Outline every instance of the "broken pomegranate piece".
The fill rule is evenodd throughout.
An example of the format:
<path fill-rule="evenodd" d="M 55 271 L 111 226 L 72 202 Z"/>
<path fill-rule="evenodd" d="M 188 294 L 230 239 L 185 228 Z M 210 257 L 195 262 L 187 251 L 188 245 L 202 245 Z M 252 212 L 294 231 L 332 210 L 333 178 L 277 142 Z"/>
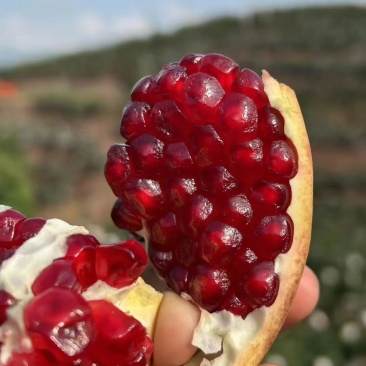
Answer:
<path fill-rule="evenodd" d="M 166 65 L 158 75 L 148 76 L 137 83 L 131 92 L 131 101 L 123 112 L 120 130 L 125 142 L 117 146 L 128 151 L 128 159 L 117 159 L 114 145 L 109 151 L 106 164 L 106 178 L 117 199 L 111 216 L 117 227 L 144 237 L 150 260 L 159 275 L 173 291 L 200 306 L 201 320 L 195 331 L 194 343 L 218 365 L 237 364 L 253 365 L 260 362 L 260 355 L 246 354 L 256 349 L 266 350 L 280 328 L 294 294 L 304 267 L 310 240 L 312 205 L 312 166 L 310 149 L 305 127 L 295 95 L 287 86 L 280 84 L 264 71 L 262 78 L 249 68 L 242 69 L 230 58 L 217 54 L 192 54 L 182 58 L 180 62 Z M 240 355 L 241 362 L 234 362 L 234 354 Z"/>
<path fill-rule="evenodd" d="M 30 219 L 9 208 L 0 205 L 1 220 L 4 224 L 0 232 L 4 242 L 0 244 L 2 249 L 13 248 L 13 253 L 0 265 L 0 366 L 50 366 L 56 364 L 62 366 L 82 365 L 93 366 L 146 365 L 152 354 L 152 343 L 147 334 L 147 329 L 151 333 L 151 324 L 143 324 L 132 316 L 126 314 L 106 297 L 114 298 L 119 292 L 125 295 L 117 301 L 121 306 L 124 297 L 131 297 L 135 288 L 149 293 L 143 283 L 138 278 L 147 265 L 147 254 L 138 242 L 133 240 L 113 245 L 102 245 L 82 227 L 71 226 L 59 220 Z M 155 308 L 160 302 L 161 295 L 155 297 Z M 145 306 L 150 302 L 143 301 Z M 13 242 L 18 243 L 15 248 Z"/>

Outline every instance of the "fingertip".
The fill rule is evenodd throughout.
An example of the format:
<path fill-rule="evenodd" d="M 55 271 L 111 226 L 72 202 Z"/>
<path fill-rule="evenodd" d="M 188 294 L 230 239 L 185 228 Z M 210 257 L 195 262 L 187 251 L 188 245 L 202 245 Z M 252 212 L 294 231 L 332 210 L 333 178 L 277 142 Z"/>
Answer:
<path fill-rule="evenodd" d="M 307 317 L 315 308 L 318 302 L 319 298 L 320 287 L 318 279 L 314 272 L 308 267 L 305 267 L 304 272 L 294 299 L 287 318 L 284 324 L 283 329 L 285 329 L 301 321 Z"/>
<path fill-rule="evenodd" d="M 200 318 L 200 310 L 193 304 L 172 292 L 167 292 L 164 295 L 159 312 L 155 328 L 153 366 L 176 366 L 184 364 L 194 355 L 197 350 L 192 344 L 193 334 Z"/>

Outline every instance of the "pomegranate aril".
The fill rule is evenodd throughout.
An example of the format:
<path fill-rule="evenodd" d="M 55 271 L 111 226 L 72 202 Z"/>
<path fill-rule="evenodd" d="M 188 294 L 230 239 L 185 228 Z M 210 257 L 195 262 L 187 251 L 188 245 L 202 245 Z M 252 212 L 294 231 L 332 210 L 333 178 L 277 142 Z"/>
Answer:
<path fill-rule="evenodd" d="M 291 179 L 296 175 L 297 171 L 297 159 L 296 154 L 293 148 L 284 140 L 278 140 L 271 143 L 268 159 L 268 167 L 270 171 L 284 178 Z"/>
<path fill-rule="evenodd" d="M 154 266 L 158 272 L 160 276 L 164 276 L 165 274 L 171 267 L 174 264 L 173 259 L 173 255 L 171 250 L 165 251 L 163 250 L 155 244 L 150 243 L 148 250 L 149 258 Z"/>
<path fill-rule="evenodd" d="M 241 247 L 243 240 L 243 236 L 236 228 L 219 221 L 211 221 L 205 229 L 198 244 L 198 253 L 203 260 L 209 263 L 215 263 L 223 267 L 227 267 L 235 254 Z"/>
<path fill-rule="evenodd" d="M 183 292 L 187 292 L 188 290 L 188 277 L 189 273 L 187 268 L 182 266 L 175 266 L 175 267 L 171 269 L 167 275 L 166 280 L 169 287 L 175 292 L 179 294 Z"/>
<path fill-rule="evenodd" d="M 247 302 L 246 301 L 242 301 L 234 294 L 227 296 L 225 300 L 220 307 L 220 310 L 225 310 L 229 311 L 233 314 L 241 317 L 244 318 L 253 310 L 252 306 Z"/>
<path fill-rule="evenodd" d="M 247 169 L 247 174 L 249 174 L 253 171 L 254 172 L 259 169 L 260 169 L 263 164 L 263 145 L 262 141 L 258 139 L 254 139 L 243 143 L 233 145 L 230 149 L 230 153 L 231 163 L 234 169 L 238 172 Z"/>
<path fill-rule="evenodd" d="M 26 220 L 20 222 L 16 229 L 16 233 L 13 240 L 15 244 L 15 246 L 19 246 L 23 244 L 25 241 L 37 235 L 42 228 L 45 224 L 47 220 L 40 218 L 30 218 L 28 219 L 24 219 Z"/>
<path fill-rule="evenodd" d="M 188 117 L 191 123 L 196 124 L 206 124 L 211 121 L 214 122 L 216 119 L 216 115 L 217 109 L 225 93 L 217 79 L 208 74 L 199 72 L 189 76 L 183 85 L 179 95 L 179 104 L 180 108 Z"/>
<path fill-rule="evenodd" d="M 163 210 L 164 206 L 163 207 L 164 200 L 159 183 L 157 181 L 149 179 L 136 179 L 128 182 L 125 186 L 124 195 L 127 201 L 127 204 L 137 210 L 142 217 L 145 218 L 153 217 L 159 213 Z"/>
<path fill-rule="evenodd" d="M 291 192 L 290 188 L 287 184 L 277 183 L 263 180 L 256 183 L 252 186 L 250 194 L 250 198 L 256 208 L 262 212 L 266 212 L 267 213 L 285 211 L 288 207 L 290 203 L 291 199 Z"/>
<path fill-rule="evenodd" d="M 0 266 L 2 262 L 10 258 L 15 253 L 17 248 L 16 247 L 8 248 L 10 249 L 0 247 Z"/>
<path fill-rule="evenodd" d="M 259 116 L 258 126 L 258 130 L 260 137 L 264 140 L 275 140 L 280 139 L 284 137 L 284 119 L 280 112 L 269 106 L 260 111 Z"/>
<path fill-rule="evenodd" d="M 24 311 L 24 320 L 25 328 L 32 341 L 32 344 L 36 351 L 43 351 L 52 354 L 60 363 L 64 362 L 69 364 L 83 356 L 95 338 L 96 334 L 89 305 L 80 295 L 73 291 L 61 288 L 51 288 L 32 299 L 27 305 Z"/>
<path fill-rule="evenodd" d="M 165 153 L 165 161 L 167 168 L 180 173 L 192 171 L 193 166 L 193 162 L 190 154 L 185 143 L 183 142 L 172 143 L 167 145 Z"/>
<path fill-rule="evenodd" d="M 183 57 L 179 63 L 180 65 L 185 67 L 188 75 L 195 73 L 197 73 L 200 69 L 201 61 L 204 56 L 203 54 L 191 54 Z"/>
<path fill-rule="evenodd" d="M 178 227 L 176 217 L 173 212 L 168 212 L 163 216 L 157 220 L 150 221 L 148 224 L 150 233 L 150 240 L 156 243 L 163 245 L 174 245 L 174 243 L 178 241 L 182 234 Z"/>
<path fill-rule="evenodd" d="M 279 279 L 278 275 L 274 272 L 274 266 L 273 262 L 261 262 L 256 266 L 248 273 L 248 277 L 237 286 L 238 293 L 240 299 L 240 294 L 246 298 L 252 303 L 258 306 L 270 306 L 274 302 L 278 292 L 279 283 Z"/>
<path fill-rule="evenodd" d="M 265 260 L 273 260 L 278 254 L 287 252 L 289 250 L 293 237 L 293 223 L 290 217 L 284 214 L 285 215 L 266 216 L 260 221 L 255 231 L 255 245 L 253 248 L 258 256 Z"/>
<path fill-rule="evenodd" d="M 12 306 L 16 304 L 16 300 L 8 293 L 4 290 L 0 290 L 0 326 L 6 321 L 7 317 L 7 309 Z"/>
<path fill-rule="evenodd" d="M 69 289 L 78 292 L 82 292 L 83 288 L 77 277 L 74 269 L 74 265 L 73 260 L 69 259 L 57 259 L 44 269 L 40 273 L 32 285 L 32 292 L 37 295 L 47 290 L 52 287 L 60 287 Z"/>
<path fill-rule="evenodd" d="M 197 190 L 196 183 L 194 179 L 190 179 L 177 177 L 173 177 L 167 179 L 164 183 L 163 191 L 167 192 L 167 197 L 169 205 L 175 208 L 183 206 L 185 202 L 189 200 L 191 195 Z"/>
<path fill-rule="evenodd" d="M 260 76 L 251 70 L 244 67 L 237 76 L 232 86 L 232 91 L 244 94 L 248 96 L 253 100 L 257 107 L 259 109 L 269 104 L 268 98 L 264 90 L 264 85 L 262 80 Z"/>
<path fill-rule="evenodd" d="M 99 242 L 98 241 L 94 236 L 90 235 L 78 234 L 73 234 L 75 235 L 68 236 L 66 242 L 67 250 L 66 257 L 69 257 L 76 258 L 82 253 L 86 250 L 94 250 L 99 246 Z"/>
<path fill-rule="evenodd" d="M 153 105 L 157 102 L 159 101 L 159 97 L 154 91 L 156 83 L 156 77 L 151 76 L 147 76 L 138 81 L 133 88 L 131 94 L 131 100 L 134 101 L 144 102 L 152 106 Z"/>
<path fill-rule="evenodd" d="M 218 54 L 206 54 L 201 60 L 201 64 L 200 71 L 211 75 L 215 77 L 220 83 L 223 88 L 226 92 L 230 90 L 232 84 L 239 72 L 239 65 L 229 58 L 225 56 Z"/>
<path fill-rule="evenodd" d="M 199 230 L 202 229 L 209 220 L 209 217 L 213 216 L 214 207 L 213 203 L 206 197 L 202 195 L 198 194 L 194 194 L 190 201 L 184 206 L 180 212 L 179 222 L 182 230 L 186 235 L 194 237 L 198 235 Z"/>
<path fill-rule="evenodd" d="M 256 254 L 257 253 L 254 253 L 252 249 L 245 247 L 244 249 L 240 249 L 240 250 L 235 256 L 235 261 L 233 261 L 233 265 L 230 269 L 233 276 L 240 280 L 243 276 L 246 273 L 251 269 L 257 264 L 258 264 L 258 258 Z"/>
<path fill-rule="evenodd" d="M 116 201 L 112 209 L 111 217 L 115 225 L 119 228 L 125 230 L 137 232 L 143 229 L 141 215 L 134 206 L 127 202 L 127 200 L 123 200 L 120 198 L 116 200 Z"/>
<path fill-rule="evenodd" d="M 232 138 L 237 138 L 236 134 L 240 136 L 253 133 L 257 130 L 258 122 L 258 115 L 256 107 L 252 99 L 243 94 L 235 93 L 231 93 L 225 97 L 220 108 L 220 112 L 222 120 L 222 127 L 224 131 L 229 131 Z"/>
<path fill-rule="evenodd" d="M 166 97 L 170 97 L 175 98 L 173 97 L 178 93 L 187 77 L 186 69 L 180 65 L 175 63 L 171 63 L 173 64 L 166 65 L 157 76 L 156 84 L 155 89 L 156 87 L 156 92 L 162 96 Z"/>
<path fill-rule="evenodd" d="M 175 244 L 174 257 L 175 261 L 183 265 L 188 267 L 189 266 L 196 260 L 197 256 L 196 252 L 197 248 L 197 241 L 192 239 L 187 238 L 183 238 L 179 243 Z"/>
<path fill-rule="evenodd" d="M 241 228 L 245 227 L 251 220 L 253 216 L 253 210 L 249 201 L 247 197 L 243 194 L 239 194 L 228 198 L 226 205 L 223 208 L 223 212 L 222 214 L 225 221 L 235 226 L 236 225 Z"/>
<path fill-rule="evenodd" d="M 212 125 L 201 125 L 199 126 L 194 126 L 191 134 L 189 138 L 189 145 L 193 152 L 195 161 L 199 167 L 205 167 L 210 166 L 214 164 L 221 164 L 224 159 L 224 143 Z"/>
<path fill-rule="evenodd" d="M 17 224 L 23 222 L 26 217 L 17 211 L 9 209 L 0 213 L 0 246 L 4 248 L 8 248 L 13 246 L 13 240 L 15 233 L 15 229 Z"/>
<path fill-rule="evenodd" d="M 145 251 L 139 243 L 134 240 L 129 240 L 124 242 L 111 245 L 102 245 L 97 248 L 96 253 L 96 274 L 98 279 L 106 282 L 109 286 L 117 288 L 122 288 L 130 285 L 135 282 L 144 270 L 147 264 L 147 256 Z"/>
<path fill-rule="evenodd" d="M 238 186 L 236 179 L 233 176 L 224 166 L 216 166 L 207 168 L 202 171 L 200 183 L 201 182 L 202 189 L 208 193 L 220 196 L 220 195 L 231 191 L 237 188 Z"/>
<path fill-rule="evenodd" d="M 194 301 L 208 311 L 214 311 L 218 309 L 228 292 L 230 287 L 230 280 L 226 271 L 217 267 L 213 267 L 207 264 L 200 264 L 193 268 L 190 274 L 189 285 L 189 293 Z"/>
<path fill-rule="evenodd" d="M 137 172 L 141 173 L 146 172 L 154 173 L 160 170 L 162 166 L 162 158 L 163 154 L 164 144 L 161 140 L 150 134 L 144 134 L 131 141 L 131 155 L 134 161 L 134 165 Z"/>
<path fill-rule="evenodd" d="M 104 300 L 97 300 L 89 302 L 95 327 L 97 331 L 97 336 L 91 352 L 96 363 L 102 365 L 106 364 L 111 365 L 130 365 L 129 361 L 134 361 L 139 354 L 141 349 L 145 342 L 146 336 L 146 331 L 142 324 L 132 317 L 122 312 L 111 303 Z"/>
<path fill-rule="evenodd" d="M 181 140 L 189 131 L 190 126 L 189 126 L 186 118 L 179 109 L 177 105 L 174 101 L 170 100 L 165 100 L 155 104 L 151 112 L 151 124 L 153 129 L 153 133 L 165 141 L 174 141 L 178 136 Z"/>
<path fill-rule="evenodd" d="M 123 144 L 115 144 L 110 147 L 108 154 L 104 172 L 108 182 L 113 192 L 117 197 L 121 195 L 123 191 L 122 186 L 127 180 L 131 175 L 132 171 L 131 163 L 130 159 L 129 152 L 130 147 Z"/>
<path fill-rule="evenodd" d="M 150 116 L 151 108 L 148 104 L 141 102 L 131 102 L 126 105 L 123 111 L 120 129 L 120 132 L 123 137 L 127 139 L 131 139 L 136 137 L 144 133 L 149 125 L 150 121 Z"/>

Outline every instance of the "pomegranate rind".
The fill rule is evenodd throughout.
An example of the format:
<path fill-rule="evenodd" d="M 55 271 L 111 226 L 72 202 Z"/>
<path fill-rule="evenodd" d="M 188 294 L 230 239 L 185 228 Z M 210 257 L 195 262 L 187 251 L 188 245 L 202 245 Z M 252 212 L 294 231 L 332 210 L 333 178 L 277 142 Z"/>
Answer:
<path fill-rule="evenodd" d="M 272 107 L 280 111 L 285 121 L 285 133 L 297 149 L 298 157 L 298 171 L 296 175 L 290 182 L 292 193 L 292 201 L 286 212 L 291 216 L 294 223 L 294 235 L 291 249 L 285 254 L 280 254 L 275 261 L 275 271 L 280 277 L 280 286 L 276 300 L 271 306 L 258 308 L 243 319 L 226 311 L 222 311 L 211 314 L 201 308 L 201 319 L 195 330 L 192 344 L 198 347 L 201 351 L 185 365 L 188 366 L 224 366 L 228 365 L 239 366 L 255 366 L 260 363 L 281 329 L 297 290 L 305 265 L 309 249 L 311 236 L 313 201 L 313 176 L 312 159 L 309 140 L 301 110 L 295 92 L 287 86 L 279 83 L 264 70 L 262 76 L 266 93 Z"/>

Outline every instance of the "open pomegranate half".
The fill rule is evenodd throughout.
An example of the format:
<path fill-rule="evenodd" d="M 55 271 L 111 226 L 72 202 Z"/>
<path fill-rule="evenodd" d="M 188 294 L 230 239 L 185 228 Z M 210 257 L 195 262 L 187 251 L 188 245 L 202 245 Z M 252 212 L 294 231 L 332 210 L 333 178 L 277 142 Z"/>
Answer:
<path fill-rule="evenodd" d="M 201 316 L 191 341 L 200 350 L 186 365 L 245 366 L 258 365 L 281 328 L 298 285 L 305 263 L 310 242 L 312 211 L 312 164 L 309 143 L 301 112 L 294 92 L 264 71 L 262 78 L 249 69 L 240 70 L 238 65 L 227 57 L 217 54 L 184 56 L 180 62 L 166 65 L 159 74 L 141 79 L 132 90 L 131 101 L 124 109 L 120 131 L 125 141 L 110 147 L 104 175 L 117 198 L 111 216 L 116 226 L 144 239 L 150 261 L 157 273 L 173 291 L 199 307 Z M 0 207 L 0 334 L 1 350 L 0 365 L 76 365 L 113 366 L 146 365 L 151 357 L 153 332 L 163 295 L 157 292 L 139 278 L 147 262 L 147 255 L 135 241 L 102 246 L 83 228 L 71 226 L 59 220 L 29 219 L 5 206 Z"/>

